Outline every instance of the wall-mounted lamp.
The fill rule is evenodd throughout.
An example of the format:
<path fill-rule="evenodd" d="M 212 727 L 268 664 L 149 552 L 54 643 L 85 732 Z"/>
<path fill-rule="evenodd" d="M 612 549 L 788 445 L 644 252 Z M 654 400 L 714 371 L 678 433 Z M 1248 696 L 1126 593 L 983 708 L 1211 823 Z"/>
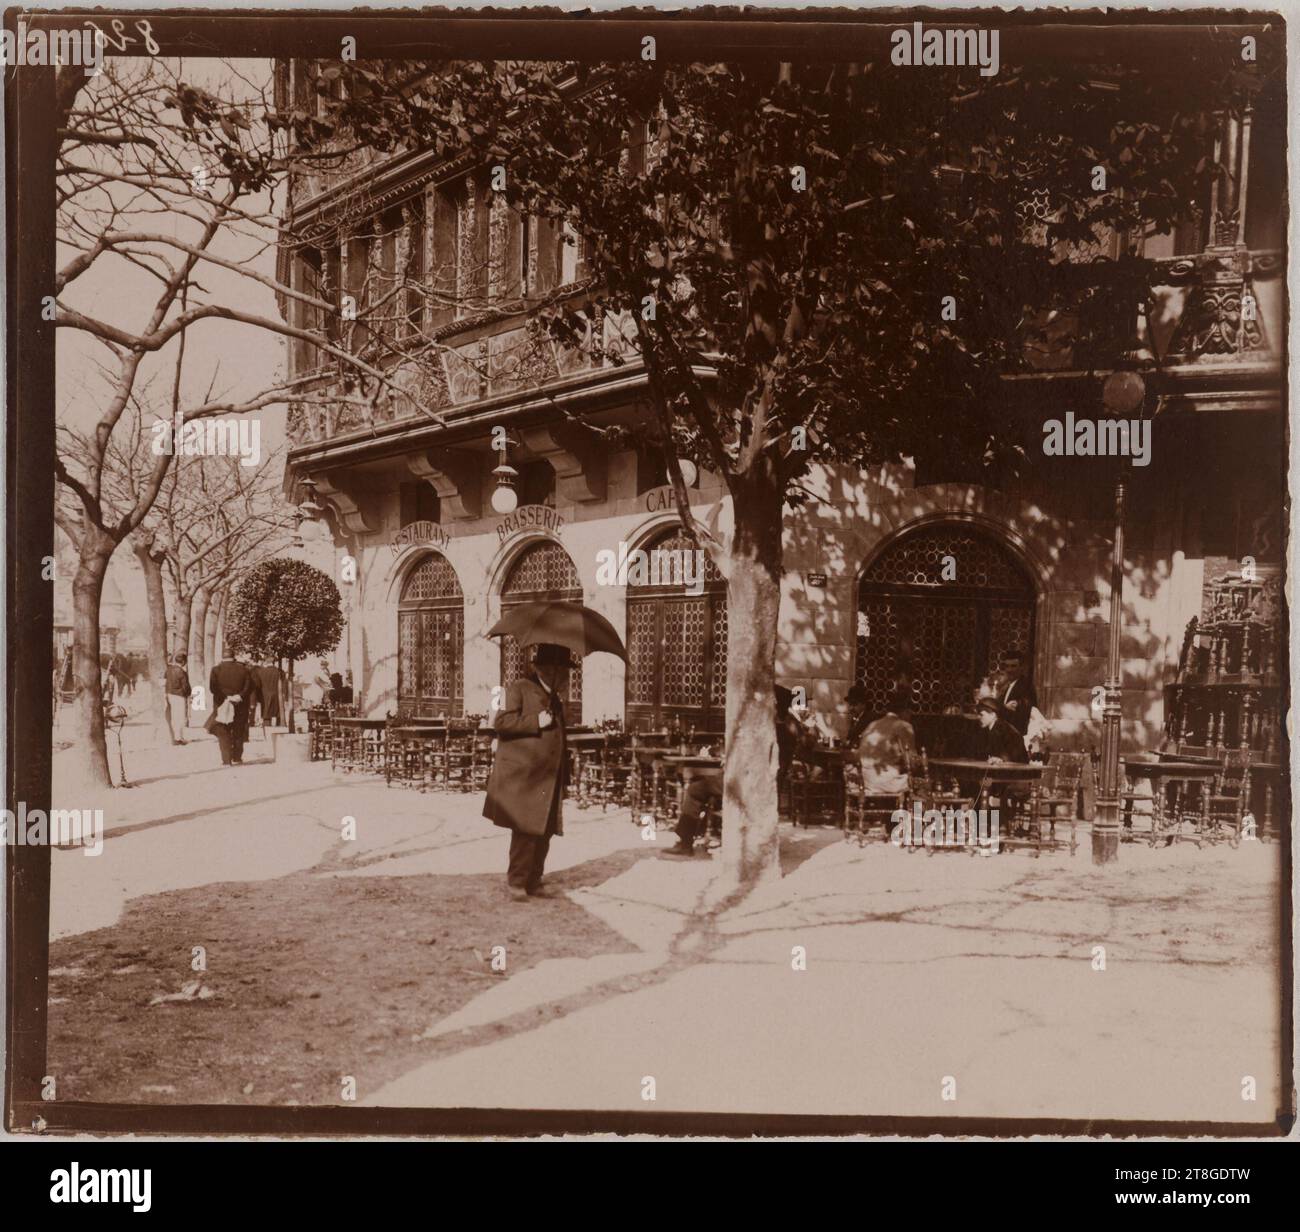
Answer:
<path fill-rule="evenodd" d="M 694 487 L 698 477 L 698 469 L 695 463 L 689 459 L 685 458 L 679 458 L 678 462 L 683 481 L 685 487 L 690 488 Z"/>
<path fill-rule="evenodd" d="M 507 450 L 511 442 L 507 438 L 499 451 L 499 463 L 492 473 L 494 484 L 490 505 L 498 514 L 507 514 L 514 511 L 518 504 L 517 484 L 519 472 L 507 462 Z"/>
<path fill-rule="evenodd" d="M 317 486 L 314 480 L 309 477 L 301 482 L 304 493 L 304 499 L 297 507 L 297 512 L 301 515 L 299 520 L 315 520 L 321 517 L 325 512 L 325 508 L 316 500 Z"/>

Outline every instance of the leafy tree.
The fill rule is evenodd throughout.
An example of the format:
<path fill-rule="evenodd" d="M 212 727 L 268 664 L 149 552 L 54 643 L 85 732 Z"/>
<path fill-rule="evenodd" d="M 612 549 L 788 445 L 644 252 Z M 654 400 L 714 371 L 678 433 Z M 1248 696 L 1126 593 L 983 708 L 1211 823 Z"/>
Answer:
<path fill-rule="evenodd" d="M 308 129 L 293 116 L 285 122 L 300 139 L 476 155 L 482 165 L 504 167 L 506 199 L 517 210 L 566 224 L 581 238 L 591 281 L 538 302 L 519 302 L 567 346 L 591 345 L 593 320 L 603 314 L 619 321 L 629 347 L 624 362 L 643 362 L 680 515 L 728 580 L 727 749 L 724 810 L 724 871 L 740 890 L 777 870 L 773 664 L 780 594 L 783 509 L 803 499 L 800 482 L 814 462 L 866 465 L 909 460 L 991 484 L 1013 475 L 1025 450 L 1002 376 L 1019 365 L 1045 311 L 1066 303 L 1085 320 L 1108 318 L 1119 335 L 1146 287 L 1137 255 L 1093 264 L 1082 281 L 1075 260 L 1106 230 L 1140 236 L 1194 216 L 1221 168 L 1213 160 L 1214 108 L 1240 105 L 1257 83 L 1232 40 L 1181 62 L 1176 75 L 1144 65 L 1006 64 L 991 78 L 972 68 L 891 69 L 887 63 L 831 65 L 610 63 L 592 66 L 527 62 L 343 65 L 344 87 Z M 734 532 L 711 533 L 691 516 L 677 458 L 687 457 L 723 476 L 733 501 Z"/>
<path fill-rule="evenodd" d="M 341 597 L 336 584 L 327 574 L 307 563 L 289 558 L 272 558 L 255 566 L 234 591 L 225 616 L 225 640 L 238 651 L 259 658 L 288 659 L 291 698 L 294 662 L 309 655 L 323 654 L 337 647 L 343 628 Z"/>

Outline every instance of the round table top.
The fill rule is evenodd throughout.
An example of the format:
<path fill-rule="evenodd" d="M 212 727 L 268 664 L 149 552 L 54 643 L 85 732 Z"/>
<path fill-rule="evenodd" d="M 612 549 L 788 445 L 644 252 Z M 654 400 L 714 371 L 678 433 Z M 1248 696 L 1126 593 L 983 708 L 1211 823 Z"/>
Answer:
<path fill-rule="evenodd" d="M 1179 761 L 1162 761 L 1139 759 L 1121 759 L 1125 772 L 1143 777 L 1162 777 L 1207 778 L 1218 774 L 1221 768 L 1218 763 Z"/>
<path fill-rule="evenodd" d="M 658 759 L 669 765 L 685 768 L 721 768 L 723 763 L 720 757 L 704 754 L 679 754 L 671 753 L 663 755 Z"/>
<path fill-rule="evenodd" d="M 1040 778 L 1046 767 L 1045 763 L 993 762 L 978 759 L 956 758 L 929 758 L 929 765 L 933 768 L 960 772 L 975 775 L 1009 778 Z"/>

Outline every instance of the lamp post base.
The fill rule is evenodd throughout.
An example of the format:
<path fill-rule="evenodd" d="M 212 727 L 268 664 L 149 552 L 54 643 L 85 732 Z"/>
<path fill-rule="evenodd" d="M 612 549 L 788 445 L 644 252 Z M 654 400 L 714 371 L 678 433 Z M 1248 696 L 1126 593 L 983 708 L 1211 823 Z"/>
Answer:
<path fill-rule="evenodd" d="M 1094 865 L 1100 865 L 1117 862 L 1119 854 L 1119 799 L 1097 799 L 1092 832 L 1092 861 Z"/>

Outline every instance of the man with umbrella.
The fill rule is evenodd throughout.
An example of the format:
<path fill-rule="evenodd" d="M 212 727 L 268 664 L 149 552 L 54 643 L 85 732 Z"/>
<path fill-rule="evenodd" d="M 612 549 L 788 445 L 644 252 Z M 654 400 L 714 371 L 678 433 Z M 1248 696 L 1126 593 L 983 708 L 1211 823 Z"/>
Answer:
<path fill-rule="evenodd" d="M 513 636 L 521 647 L 535 646 L 530 674 L 510 684 L 494 722 L 497 744 L 483 815 L 513 832 L 507 880 L 514 900 L 546 895 L 540 885 L 551 836 L 561 833 L 560 805 L 567 765 L 562 696 L 573 658 L 603 651 L 627 657 L 617 632 L 605 617 L 581 604 L 567 601 L 545 601 L 517 605 L 488 631 L 488 636 Z"/>
<path fill-rule="evenodd" d="M 567 760 L 562 693 L 572 662 L 568 648 L 548 642 L 535 645 L 530 673 L 509 684 L 494 723 L 498 744 L 488 784 L 483 816 L 512 831 L 507 878 L 511 898 L 521 902 L 531 896 L 547 896 L 540 883 L 552 835 L 562 834 L 561 803 Z"/>

